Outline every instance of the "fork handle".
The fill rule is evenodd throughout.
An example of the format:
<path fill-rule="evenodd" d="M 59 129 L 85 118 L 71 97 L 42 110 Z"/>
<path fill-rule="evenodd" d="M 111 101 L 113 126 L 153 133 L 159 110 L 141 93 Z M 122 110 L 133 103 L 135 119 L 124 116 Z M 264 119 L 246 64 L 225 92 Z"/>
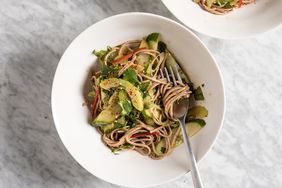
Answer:
<path fill-rule="evenodd" d="M 187 151 L 188 150 L 190 162 L 191 169 L 191 173 L 193 182 L 195 188 L 203 188 L 203 186 L 199 172 L 195 158 L 194 154 L 192 150 L 191 144 L 189 138 L 187 134 L 185 123 L 185 117 L 181 117 L 183 118 L 179 119 L 179 122 L 181 126 L 184 140 L 186 147 Z"/>

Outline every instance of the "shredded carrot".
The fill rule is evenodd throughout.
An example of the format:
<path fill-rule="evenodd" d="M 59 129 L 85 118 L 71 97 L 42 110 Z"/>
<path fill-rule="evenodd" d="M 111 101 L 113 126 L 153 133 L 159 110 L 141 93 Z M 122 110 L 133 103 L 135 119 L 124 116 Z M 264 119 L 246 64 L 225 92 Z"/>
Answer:
<path fill-rule="evenodd" d="M 134 56 L 134 54 L 146 48 L 140 48 L 128 54 L 113 61 L 112 64 L 116 64 L 130 58 L 133 56 Z"/>
<path fill-rule="evenodd" d="M 239 9 L 243 4 L 243 0 L 239 0 Z"/>

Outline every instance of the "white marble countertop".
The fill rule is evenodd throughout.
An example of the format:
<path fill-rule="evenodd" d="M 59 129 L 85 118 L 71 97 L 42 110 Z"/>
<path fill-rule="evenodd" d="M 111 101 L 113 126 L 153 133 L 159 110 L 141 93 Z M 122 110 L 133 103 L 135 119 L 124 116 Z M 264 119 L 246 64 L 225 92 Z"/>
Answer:
<path fill-rule="evenodd" d="M 156 13 L 176 20 L 167 10 L 160 1 L 142 0 L 52 0 L 45 1 L 27 0 L 1 0 L 0 17 L 0 158 L 0 188 L 9 188 L 74 188 L 78 187 L 89 188 L 97 187 L 102 188 L 113 188 L 117 186 L 107 183 L 93 176 L 77 164 L 64 147 L 60 140 L 53 124 L 50 106 L 50 97 L 53 75 L 60 57 L 71 41 L 83 30 L 97 21 L 114 14 L 131 11 L 142 11 Z M 206 188 L 256 188 L 260 187 L 281 188 L 282 184 L 282 41 L 282 27 L 274 30 L 250 39 L 238 40 L 221 40 L 199 35 L 214 55 L 223 73 L 225 84 L 227 100 L 227 110 L 223 129 L 213 149 L 198 165 Z M 190 173 L 177 180 L 158 188 L 164 188 L 173 187 L 177 188 L 192 187 Z"/>

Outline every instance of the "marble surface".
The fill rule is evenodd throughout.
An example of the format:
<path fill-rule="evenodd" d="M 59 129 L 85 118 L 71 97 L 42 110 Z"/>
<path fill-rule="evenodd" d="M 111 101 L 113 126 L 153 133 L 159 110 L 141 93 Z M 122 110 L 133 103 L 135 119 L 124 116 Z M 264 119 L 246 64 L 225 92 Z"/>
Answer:
<path fill-rule="evenodd" d="M 116 188 L 117 186 L 104 182 L 91 175 L 74 161 L 62 144 L 54 127 L 50 107 L 51 84 L 58 61 L 68 44 L 83 30 L 97 21 L 114 14 L 131 11 L 142 11 L 156 13 L 176 20 L 167 10 L 159 0 L 50 0 L 46 1 L 28 0 L 1 0 L 0 15 L 0 160 L 0 188 L 7 188 L 74 188 L 78 187 L 91 188 L 95 187 L 108 188 Z M 220 40 L 207 37 L 198 34 L 214 55 L 222 71 L 225 83 L 227 102 L 226 116 L 221 134 L 211 152 L 200 162 L 199 167 L 206 188 L 218 188 L 222 187 L 235 188 L 239 187 L 250 188 L 266 187 L 277 188 L 282 188 L 282 60 L 282 26 L 274 30 L 250 39 L 238 40 Z M 193 187 L 189 173 L 178 180 L 159 187 L 164 188 L 173 187 L 178 188 Z"/>

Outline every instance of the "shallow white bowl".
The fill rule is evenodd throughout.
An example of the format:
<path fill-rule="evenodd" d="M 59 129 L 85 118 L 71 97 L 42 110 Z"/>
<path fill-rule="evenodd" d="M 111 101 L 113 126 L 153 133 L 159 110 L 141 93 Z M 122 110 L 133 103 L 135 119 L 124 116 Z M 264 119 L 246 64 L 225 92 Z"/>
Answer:
<path fill-rule="evenodd" d="M 243 38 L 255 35 L 269 30 L 279 25 L 282 21 L 282 0 L 256 0 L 255 4 L 250 4 L 225 15 L 215 15 L 203 10 L 199 5 L 193 2 L 193 0 L 161 0 L 166 6 L 179 20 L 192 29 L 201 33 L 207 35 L 218 38 L 230 39 Z"/>
<path fill-rule="evenodd" d="M 214 143 L 222 124 L 224 113 L 225 100 L 223 84 L 220 72 L 212 56 L 208 50 L 196 36 L 190 31 L 176 22 L 160 16 L 144 13 L 127 13 L 114 16 L 103 20 L 93 25 L 80 34 L 70 45 L 65 52 L 62 57 L 57 68 L 52 89 L 52 108 L 53 116 L 57 130 L 62 141 L 67 149 L 78 163 L 94 175 L 108 182 L 124 186 L 135 187 L 142 187 L 158 185 L 170 181 L 179 177 L 189 171 L 188 160 L 183 146 L 179 147 L 170 155 L 164 159 L 156 161 L 143 156 L 134 151 L 124 152 L 118 155 L 113 155 L 109 149 L 101 142 L 101 136 L 94 128 L 89 125 L 88 118 L 89 112 L 87 108 L 82 106 L 84 100 L 83 89 L 89 70 L 97 58 L 90 53 L 95 49 L 103 49 L 109 45 L 113 46 L 130 39 L 138 39 L 152 32 L 157 32 L 161 33 L 162 40 L 166 42 L 168 46 L 180 61 L 181 65 L 191 78 L 196 85 L 205 83 L 205 93 L 206 99 L 205 104 L 209 111 L 209 115 L 206 120 L 207 126 L 191 139 L 197 161 L 202 159 Z"/>

